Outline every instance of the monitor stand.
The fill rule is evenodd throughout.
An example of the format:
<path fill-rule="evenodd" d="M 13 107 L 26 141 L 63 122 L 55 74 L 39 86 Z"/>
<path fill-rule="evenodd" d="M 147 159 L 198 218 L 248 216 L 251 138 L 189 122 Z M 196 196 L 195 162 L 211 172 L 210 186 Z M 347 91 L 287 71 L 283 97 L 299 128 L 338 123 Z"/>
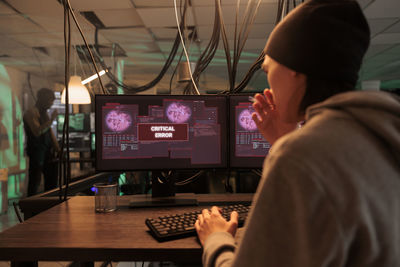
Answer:
<path fill-rule="evenodd" d="M 129 205 L 131 208 L 148 207 L 163 207 L 186 206 L 197 206 L 198 202 L 196 198 L 194 193 L 187 193 L 175 194 L 175 179 L 174 175 L 170 175 L 168 178 L 164 178 L 161 171 L 152 171 L 152 196 L 146 195 L 135 195 L 131 200 Z"/>

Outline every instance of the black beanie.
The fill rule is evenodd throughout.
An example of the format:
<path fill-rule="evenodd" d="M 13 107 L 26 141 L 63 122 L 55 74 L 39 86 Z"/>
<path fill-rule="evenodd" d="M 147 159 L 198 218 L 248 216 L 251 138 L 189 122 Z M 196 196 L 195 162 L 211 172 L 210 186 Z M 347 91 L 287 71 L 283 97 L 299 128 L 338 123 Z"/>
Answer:
<path fill-rule="evenodd" d="M 328 80 L 336 80 L 355 84 L 358 78 L 358 72 L 362 63 L 362 59 L 369 45 L 370 35 L 369 27 L 360 7 L 355 0 L 309 0 L 296 8 L 285 17 L 275 28 L 270 36 L 265 49 L 265 53 L 274 60 L 287 67 L 298 72 L 311 76 L 316 76 Z"/>

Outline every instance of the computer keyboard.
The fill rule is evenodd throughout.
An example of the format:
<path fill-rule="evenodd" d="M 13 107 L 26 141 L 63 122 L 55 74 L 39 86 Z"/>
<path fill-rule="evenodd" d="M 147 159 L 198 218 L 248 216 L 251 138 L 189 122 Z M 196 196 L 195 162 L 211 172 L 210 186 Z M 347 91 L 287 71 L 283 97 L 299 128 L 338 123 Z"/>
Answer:
<path fill-rule="evenodd" d="M 188 236 L 192 236 L 196 235 L 196 231 L 194 225 L 197 219 L 199 214 L 207 207 L 203 207 L 195 211 L 179 214 L 173 214 L 156 218 L 148 218 L 144 221 L 150 230 L 151 234 L 160 242 L 170 240 L 183 238 Z M 220 207 L 222 211 L 221 213 L 224 218 L 229 221 L 231 212 L 236 210 L 238 213 L 238 225 L 239 227 L 243 226 L 244 222 L 247 217 L 248 212 L 250 208 L 250 204 L 234 204 Z"/>

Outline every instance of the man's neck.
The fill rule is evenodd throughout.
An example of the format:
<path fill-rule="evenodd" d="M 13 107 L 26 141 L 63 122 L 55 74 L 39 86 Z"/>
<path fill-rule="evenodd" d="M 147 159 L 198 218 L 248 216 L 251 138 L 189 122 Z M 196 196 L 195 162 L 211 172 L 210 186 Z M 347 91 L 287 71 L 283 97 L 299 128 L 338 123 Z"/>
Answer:
<path fill-rule="evenodd" d="M 40 114 L 46 113 L 47 111 L 48 110 L 39 104 L 36 104 L 36 108 L 37 108 Z"/>

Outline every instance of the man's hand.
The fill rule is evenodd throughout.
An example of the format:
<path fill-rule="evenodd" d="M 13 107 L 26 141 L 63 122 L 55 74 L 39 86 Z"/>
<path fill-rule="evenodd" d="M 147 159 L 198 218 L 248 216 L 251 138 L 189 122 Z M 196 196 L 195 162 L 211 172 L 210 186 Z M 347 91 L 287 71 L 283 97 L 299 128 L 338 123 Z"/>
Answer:
<path fill-rule="evenodd" d="M 252 105 L 256 112 L 251 115 L 258 128 L 260 132 L 264 137 L 271 145 L 278 139 L 282 136 L 296 129 L 297 123 L 286 123 L 281 121 L 275 106 L 272 90 L 266 88 L 262 94 L 257 93 L 254 97 L 255 101 Z"/>
<path fill-rule="evenodd" d="M 198 219 L 195 224 L 195 227 L 201 244 L 203 245 L 209 235 L 215 232 L 227 232 L 235 236 L 238 224 L 238 213 L 235 211 L 231 212 L 230 221 L 228 222 L 223 218 L 218 207 L 213 206 L 210 214 L 209 210 L 205 209 L 201 212 L 203 213 L 198 216 Z"/>

